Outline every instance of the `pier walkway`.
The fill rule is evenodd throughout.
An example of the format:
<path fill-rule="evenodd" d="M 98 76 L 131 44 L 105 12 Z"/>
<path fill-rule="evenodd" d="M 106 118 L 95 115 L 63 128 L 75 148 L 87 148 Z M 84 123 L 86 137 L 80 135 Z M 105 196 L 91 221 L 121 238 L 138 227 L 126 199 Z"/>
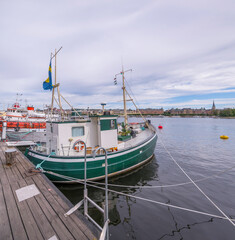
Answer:
<path fill-rule="evenodd" d="M 82 214 L 77 211 L 66 218 L 64 215 L 73 205 L 68 200 L 42 173 L 31 171 L 34 167 L 32 163 L 19 151 L 17 149 L 16 160 L 11 166 L 6 165 L 5 151 L 7 148 L 6 143 L 0 142 L 0 226 L 0 239 L 15 239 L 19 240 L 30 239 L 34 240 L 41 239 L 54 240 L 58 239 L 63 240 L 67 239 L 92 240 L 96 240 L 98 234 L 97 230 Z"/>

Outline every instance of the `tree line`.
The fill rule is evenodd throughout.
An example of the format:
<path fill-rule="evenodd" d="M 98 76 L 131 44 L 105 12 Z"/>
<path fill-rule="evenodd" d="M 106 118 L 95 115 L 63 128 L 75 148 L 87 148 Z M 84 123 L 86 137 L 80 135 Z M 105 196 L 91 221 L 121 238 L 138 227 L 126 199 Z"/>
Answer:
<path fill-rule="evenodd" d="M 213 111 L 213 115 L 221 117 L 235 117 L 235 109 L 227 108 L 228 109 L 219 110 L 215 110 Z"/>

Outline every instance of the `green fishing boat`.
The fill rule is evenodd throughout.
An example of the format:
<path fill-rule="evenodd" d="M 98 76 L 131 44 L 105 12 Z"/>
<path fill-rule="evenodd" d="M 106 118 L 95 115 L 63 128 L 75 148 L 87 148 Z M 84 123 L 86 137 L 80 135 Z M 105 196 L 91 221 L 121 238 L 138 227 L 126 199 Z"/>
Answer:
<path fill-rule="evenodd" d="M 87 179 L 92 180 L 100 180 L 105 178 L 105 152 L 100 147 L 104 148 L 107 152 L 108 170 L 108 176 L 110 177 L 126 173 L 148 162 L 153 156 L 157 140 L 156 128 L 147 120 L 137 123 L 128 123 L 126 107 L 126 93 L 129 95 L 125 87 L 124 70 L 115 76 L 122 75 L 124 106 L 124 122 L 122 125 L 117 122 L 118 115 L 111 115 L 110 112 L 104 111 L 102 115 L 90 115 L 88 118 L 78 117 L 71 119 L 63 119 L 60 121 L 48 121 L 46 125 L 46 143 L 44 146 L 40 145 L 32 146 L 26 150 L 25 154 L 34 165 L 46 171 L 47 176 L 53 181 L 66 183 L 75 181 L 75 179 L 84 179 L 84 163 L 85 157 L 87 164 Z M 93 151 L 98 149 L 97 153 L 94 157 Z M 60 86 L 55 82 L 55 86 Z"/>
<path fill-rule="evenodd" d="M 46 147 L 38 146 L 34 146 L 26 150 L 26 156 L 36 165 L 41 164 L 40 166 L 46 171 L 50 171 L 62 175 L 79 179 L 84 179 L 84 161 L 85 147 L 81 143 L 79 147 L 79 140 L 86 140 L 87 147 L 86 151 L 87 167 L 87 178 L 91 180 L 99 180 L 105 178 L 105 157 L 104 152 L 100 151 L 96 157 L 93 157 L 92 151 L 99 146 L 101 146 L 107 149 L 108 169 L 108 176 L 110 177 L 125 173 L 138 167 L 150 160 L 154 153 L 157 139 L 156 131 L 149 122 L 148 126 L 141 124 L 135 125 L 136 136 L 125 141 L 118 140 L 118 131 L 116 123 L 116 116 L 110 116 L 95 116 L 90 118 L 92 120 L 71 122 L 57 122 L 49 123 L 47 131 L 49 131 L 52 140 L 47 142 Z M 67 181 L 66 179 L 53 175 L 47 175 L 52 181 L 61 182 Z M 113 128 L 111 126 L 111 121 L 115 121 L 115 124 Z M 89 130 L 93 130 L 93 134 L 89 134 Z M 81 136 L 75 136 L 76 134 Z"/>

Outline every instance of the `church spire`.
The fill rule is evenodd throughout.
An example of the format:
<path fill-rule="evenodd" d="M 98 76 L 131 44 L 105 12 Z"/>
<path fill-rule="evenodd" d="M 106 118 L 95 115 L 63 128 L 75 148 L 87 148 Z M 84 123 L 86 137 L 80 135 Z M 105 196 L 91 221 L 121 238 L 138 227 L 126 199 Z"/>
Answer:
<path fill-rule="evenodd" d="M 212 111 L 213 110 L 215 110 L 216 109 L 215 104 L 213 99 Z"/>

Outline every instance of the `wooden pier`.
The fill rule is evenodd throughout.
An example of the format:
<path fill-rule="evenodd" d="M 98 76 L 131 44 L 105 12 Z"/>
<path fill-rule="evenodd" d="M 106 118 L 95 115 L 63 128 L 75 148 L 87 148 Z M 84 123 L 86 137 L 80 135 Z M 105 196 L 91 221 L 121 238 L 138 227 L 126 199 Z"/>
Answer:
<path fill-rule="evenodd" d="M 93 240 L 97 239 L 98 233 L 97 229 L 80 213 L 77 211 L 66 218 L 64 215 L 73 205 L 68 200 L 42 173 L 33 171 L 34 166 L 21 152 L 16 149 L 16 160 L 11 164 L 6 165 L 5 151 L 7 150 L 6 144 L 0 141 L 0 226 L 0 239 L 21 239 L 19 240 L 30 239 L 34 240 L 41 239 L 54 240 L 59 239 L 64 240 L 66 239 Z M 30 194 L 34 196 L 26 198 Z"/>

